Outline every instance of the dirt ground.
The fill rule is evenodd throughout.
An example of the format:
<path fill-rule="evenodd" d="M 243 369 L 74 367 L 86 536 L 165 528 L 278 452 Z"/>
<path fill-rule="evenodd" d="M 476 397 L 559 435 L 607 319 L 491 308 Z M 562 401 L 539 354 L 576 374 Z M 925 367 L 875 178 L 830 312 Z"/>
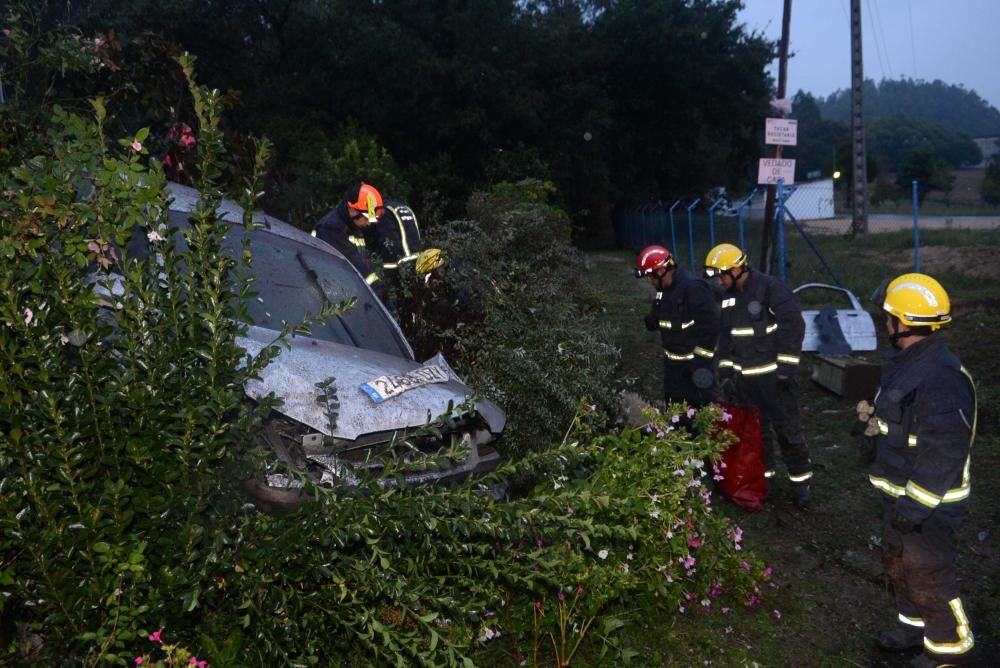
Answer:
<path fill-rule="evenodd" d="M 975 278 L 992 279 L 996 273 L 995 268 L 1000 265 L 1000 246 L 974 245 L 972 246 L 924 246 L 920 248 L 921 271 L 932 275 L 951 272 L 964 274 Z M 897 258 L 879 251 L 861 251 L 862 255 L 874 262 L 881 262 L 900 272 L 910 270 L 913 265 L 912 252 L 900 253 Z"/>

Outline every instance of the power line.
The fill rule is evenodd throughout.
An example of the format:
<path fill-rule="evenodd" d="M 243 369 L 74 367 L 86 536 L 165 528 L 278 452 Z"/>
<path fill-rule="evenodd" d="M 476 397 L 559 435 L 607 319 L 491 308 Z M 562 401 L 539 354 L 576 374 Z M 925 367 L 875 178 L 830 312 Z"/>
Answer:
<path fill-rule="evenodd" d="M 914 36 L 912 10 L 912 2 L 906 2 L 908 13 L 911 46 L 913 77 L 914 79 L 918 79 L 916 57 L 915 41 Z"/>
<path fill-rule="evenodd" d="M 894 76 L 889 55 L 889 45 L 886 39 L 879 7 L 877 2 L 873 2 L 871 5 L 878 24 L 878 29 L 881 36 L 882 45 L 885 57 L 887 70 L 889 74 L 889 78 L 893 80 Z"/>

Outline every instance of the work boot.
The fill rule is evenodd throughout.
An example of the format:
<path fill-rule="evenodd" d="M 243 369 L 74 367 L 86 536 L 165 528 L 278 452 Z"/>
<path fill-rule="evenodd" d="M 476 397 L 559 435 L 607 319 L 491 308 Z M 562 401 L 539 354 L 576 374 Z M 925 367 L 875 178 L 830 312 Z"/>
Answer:
<path fill-rule="evenodd" d="M 907 668 L 948 668 L 969 665 L 962 654 L 954 657 L 933 657 L 923 653 L 912 659 L 906 664 Z"/>
<path fill-rule="evenodd" d="M 914 627 L 906 627 L 901 625 L 897 625 L 890 629 L 880 632 L 877 641 L 878 645 L 884 650 L 892 652 L 905 652 L 909 650 L 919 648 L 923 646 L 923 633 L 921 629 Z"/>
<path fill-rule="evenodd" d="M 809 508 L 812 499 L 810 489 L 808 484 L 792 484 L 792 494 L 794 505 L 801 510 L 806 510 Z"/>

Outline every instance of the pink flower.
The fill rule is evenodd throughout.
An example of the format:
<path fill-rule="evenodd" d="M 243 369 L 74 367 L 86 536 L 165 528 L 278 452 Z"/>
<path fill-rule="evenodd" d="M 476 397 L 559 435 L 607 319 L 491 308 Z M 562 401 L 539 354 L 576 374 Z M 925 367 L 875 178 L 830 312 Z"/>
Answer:
<path fill-rule="evenodd" d="M 156 631 L 152 633 L 148 636 L 148 640 L 155 643 L 162 644 L 162 637 L 161 639 L 163 628 L 161 628 Z"/>
<path fill-rule="evenodd" d="M 130 146 L 134 151 L 138 152 L 142 150 L 142 146 L 140 142 L 138 141 L 133 141 Z"/>
<path fill-rule="evenodd" d="M 536 600 L 535 603 L 535 608 L 540 610 L 542 608 L 542 604 L 540 600 Z"/>
<path fill-rule="evenodd" d="M 142 656 L 136 656 L 134 660 L 135 665 L 140 665 L 142 664 L 144 660 Z"/>
<path fill-rule="evenodd" d="M 567 509 L 567 514 L 572 515 L 574 511 L 573 510 L 572 506 L 568 506 Z"/>
<path fill-rule="evenodd" d="M 683 564 L 685 569 L 691 569 L 695 564 L 697 560 L 693 557 L 689 556 L 683 560 Z"/>
<path fill-rule="evenodd" d="M 682 615 L 685 611 L 685 609 L 683 605 L 681 605 L 682 606 L 679 606 L 678 610 Z"/>
<path fill-rule="evenodd" d="M 673 415 L 671 418 L 671 422 L 677 424 L 675 423 L 679 423 L 680 419 L 680 416 L 678 415 Z"/>
<path fill-rule="evenodd" d="M 696 412 L 694 408 L 689 408 L 686 414 L 688 418 L 693 418 Z"/>
<path fill-rule="evenodd" d="M 724 422 L 728 422 L 732 419 L 732 415 L 730 413 L 724 412 L 723 411 L 721 418 Z"/>
<path fill-rule="evenodd" d="M 703 543 L 699 540 L 697 539 L 693 539 L 689 541 L 689 547 L 696 548 L 700 547 Z"/>
<path fill-rule="evenodd" d="M 564 601 L 565 599 L 565 595 L 561 592 L 559 592 L 558 597 L 558 598 L 560 601 Z"/>
<path fill-rule="evenodd" d="M 11 30 L 9 29 L 3 29 L 3 31 L 2 32 L 5 37 L 9 37 L 11 34 Z"/>
<path fill-rule="evenodd" d="M 771 567 L 766 567 L 763 572 L 765 576 L 770 577 L 773 571 Z"/>
<path fill-rule="evenodd" d="M 543 546 L 543 542 L 542 539 L 538 538 L 540 539 L 536 539 L 536 545 L 539 549 L 540 548 Z"/>
<path fill-rule="evenodd" d="M 23 312 L 25 325 L 30 325 L 33 319 L 33 313 L 32 309 L 26 307 Z"/>
<path fill-rule="evenodd" d="M 751 568 L 751 564 L 746 560 L 741 561 L 741 566 L 745 572 L 750 572 Z"/>
<path fill-rule="evenodd" d="M 584 587 L 583 589 L 582 585 L 578 585 L 576 592 L 578 595 L 582 595 L 584 592 Z"/>

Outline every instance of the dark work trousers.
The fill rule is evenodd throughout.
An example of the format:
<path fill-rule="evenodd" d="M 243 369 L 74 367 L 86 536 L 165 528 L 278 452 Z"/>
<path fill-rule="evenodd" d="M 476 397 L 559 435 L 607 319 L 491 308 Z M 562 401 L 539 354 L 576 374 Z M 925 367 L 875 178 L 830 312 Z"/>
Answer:
<path fill-rule="evenodd" d="M 891 520 L 894 514 L 894 501 L 885 500 L 884 504 L 883 533 L 883 560 L 886 573 L 893 587 L 900 622 L 911 627 L 923 626 L 926 652 L 944 660 L 949 656 L 960 656 L 968 651 L 973 643 L 972 633 L 961 601 L 955 565 L 956 551 L 955 534 L 957 521 L 945 523 L 933 515 L 921 524 L 918 531 L 903 533 L 891 526 Z"/>
<path fill-rule="evenodd" d="M 714 381 L 714 375 L 709 364 L 693 364 L 687 361 L 676 362 L 665 359 L 663 375 L 664 379 L 664 394 L 666 404 L 686 402 L 691 408 L 699 408 L 715 400 Z M 706 387 L 698 387 L 695 375 L 701 369 L 697 379 Z"/>
<path fill-rule="evenodd" d="M 735 387 L 734 398 L 738 403 L 752 404 L 759 408 L 765 469 L 769 476 L 775 471 L 776 457 L 773 437 L 776 433 L 788 475 L 794 479 L 811 474 L 812 468 L 801 424 L 799 408 L 799 395 L 798 380 L 794 377 L 780 381 L 775 373 L 746 376 L 736 373 L 733 379 Z"/>

